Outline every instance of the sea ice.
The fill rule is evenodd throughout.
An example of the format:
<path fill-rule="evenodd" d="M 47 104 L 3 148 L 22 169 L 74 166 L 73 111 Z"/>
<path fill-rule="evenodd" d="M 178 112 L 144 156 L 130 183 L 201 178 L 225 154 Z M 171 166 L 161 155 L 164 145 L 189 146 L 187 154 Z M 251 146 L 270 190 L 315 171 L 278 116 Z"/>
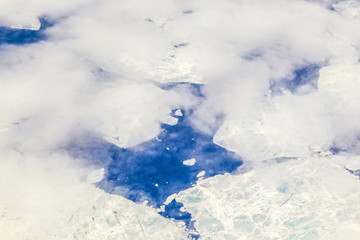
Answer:
<path fill-rule="evenodd" d="M 183 164 L 187 166 L 192 166 L 196 163 L 196 159 L 194 158 L 193 158 L 183 161 Z"/>
<path fill-rule="evenodd" d="M 183 116 L 183 115 L 180 109 L 179 109 L 175 111 L 174 115 L 177 116 Z"/>
<path fill-rule="evenodd" d="M 292 160 L 283 163 L 255 169 L 241 175 L 220 175 L 200 181 L 192 188 L 181 192 L 177 195 L 176 200 L 183 203 L 188 212 L 192 214 L 196 227 L 202 239 L 334 239 L 341 234 L 352 236 L 360 236 L 360 182 L 357 177 L 345 170 L 343 166 L 338 163 L 341 156 L 336 156 L 336 160 L 332 156 L 326 157 Z"/>
<path fill-rule="evenodd" d="M 27 239 L 85 239 L 89 240 L 142 239 L 156 240 L 160 239 L 179 240 L 188 239 L 186 231 L 182 223 L 176 223 L 159 215 L 153 208 L 135 203 L 120 196 L 108 194 L 99 189 L 94 186 L 84 186 L 76 189 L 78 191 L 69 198 L 69 203 L 61 206 L 57 209 L 51 207 L 57 204 L 44 203 L 40 209 L 33 208 L 36 204 L 28 201 L 24 204 L 27 206 L 15 205 L 21 201 L 10 202 L 5 204 L 0 199 L 0 239 L 22 240 Z"/>

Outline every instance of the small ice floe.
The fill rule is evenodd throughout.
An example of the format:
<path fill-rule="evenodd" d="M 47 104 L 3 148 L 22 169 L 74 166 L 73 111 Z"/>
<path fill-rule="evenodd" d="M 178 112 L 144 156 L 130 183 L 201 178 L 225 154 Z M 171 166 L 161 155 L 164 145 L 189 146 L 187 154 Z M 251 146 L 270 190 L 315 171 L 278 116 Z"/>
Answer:
<path fill-rule="evenodd" d="M 174 114 L 176 116 L 183 116 L 182 111 L 179 109 L 177 109 Z"/>
<path fill-rule="evenodd" d="M 200 171 L 202 172 L 198 173 L 196 177 L 199 178 L 200 178 L 204 177 L 205 173 L 205 171 Z"/>
<path fill-rule="evenodd" d="M 173 126 L 177 124 L 178 123 L 178 119 L 170 116 L 166 116 L 163 120 L 163 123 L 169 125 Z"/>
<path fill-rule="evenodd" d="M 185 207 L 181 207 L 180 210 L 182 212 L 186 212 L 187 211 Z"/>
<path fill-rule="evenodd" d="M 166 205 L 170 204 L 175 198 L 177 196 L 176 192 L 175 194 L 173 194 L 167 197 L 166 201 L 163 203 Z"/>
<path fill-rule="evenodd" d="M 196 162 L 196 159 L 194 158 L 193 158 L 183 161 L 183 165 L 189 166 L 193 166 Z"/>
<path fill-rule="evenodd" d="M 165 205 L 161 205 L 163 206 L 160 206 L 160 212 L 165 212 Z"/>
<path fill-rule="evenodd" d="M 87 183 L 91 184 L 99 182 L 104 178 L 105 170 L 104 168 L 100 168 L 102 169 L 98 169 L 93 171 L 88 174 L 87 179 Z"/>

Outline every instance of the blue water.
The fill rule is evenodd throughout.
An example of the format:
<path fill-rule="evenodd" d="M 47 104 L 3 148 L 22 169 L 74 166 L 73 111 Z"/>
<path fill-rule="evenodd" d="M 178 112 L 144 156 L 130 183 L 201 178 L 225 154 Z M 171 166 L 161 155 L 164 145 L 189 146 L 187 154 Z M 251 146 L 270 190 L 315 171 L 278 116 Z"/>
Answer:
<path fill-rule="evenodd" d="M 202 171 L 206 171 L 204 178 L 235 171 L 242 163 L 240 157 L 220 146 L 213 143 L 213 136 L 204 134 L 197 131 L 190 125 L 189 118 L 191 111 L 183 111 L 183 116 L 178 117 L 178 123 L 174 126 L 163 124 L 161 133 L 155 138 L 128 149 L 120 148 L 113 145 L 108 149 L 112 160 L 107 167 L 106 178 L 98 186 L 108 192 L 122 195 L 135 202 L 139 202 L 148 201 L 151 206 L 160 207 L 165 201 L 168 196 L 186 189 L 192 187 L 198 179 L 196 176 Z M 166 217 L 184 221 L 186 225 L 189 229 L 193 229 L 193 223 L 191 219 L 191 214 L 179 211 L 182 205 L 174 200 L 160 214 Z M 192 166 L 185 166 L 182 161 L 195 158 L 197 162 Z"/>
<path fill-rule="evenodd" d="M 270 89 L 271 89 L 273 93 L 277 94 L 281 93 L 282 88 L 287 90 L 291 92 L 291 93 L 295 93 L 299 87 L 301 87 L 305 85 L 310 85 L 313 89 L 317 89 L 318 80 L 319 76 L 319 72 L 323 65 L 319 64 L 310 64 L 294 70 L 292 74 L 294 76 L 290 79 L 284 79 L 280 81 L 274 81 L 270 83 Z"/>
<path fill-rule="evenodd" d="M 175 108 L 170 115 L 178 119 L 178 123 L 174 125 L 161 124 L 161 131 L 155 138 L 130 148 L 120 148 L 95 136 L 80 134 L 79 138 L 73 140 L 65 149 L 75 157 L 89 160 L 88 165 L 106 168 L 106 176 L 97 186 L 109 193 L 121 195 L 137 203 L 148 201 L 149 205 L 158 208 L 163 205 L 168 196 L 192 187 L 198 180 L 197 176 L 201 171 L 205 171 L 204 178 L 211 177 L 219 174 L 230 173 L 237 169 L 242 163 L 241 158 L 236 154 L 220 146 L 213 143 L 213 134 L 207 135 L 194 129 L 190 122 L 193 111 L 192 109 L 181 109 L 183 116 L 175 116 Z M 159 212 L 162 216 L 184 222 L 189 230 L 196 231 L 190 213 L 179 211 L 183 204 L 174 200 L 169 204 L 165 206 L 165 211 Z M 202 93 L 202 84 L 179 83 L 157 84 L 163 90 L 183 91 L 185 89 L 198 98 L 206 98 Z M 182 162 L 195 157 L 196 163 L 192 166 L 186 166 Z M 198 239 L 200 235 L 190 234 L 193 239 Z M 215 125 L 213 133 L 217 130 Z"/>
<path fill-rule="evenodd" d="M 311 85 L 315 88 L 317 88 L 317 81 L 319 77 L 319 72 L 321 68 L 321 66 L 317 64 L 311 64 L 304 67 L 295 70 L 293 74 L 294 74 L 294 78 L 289 81 L 286 82 L 286 88 L 292 92 L 294 92 L 297 88 L 302 86 L 306 84 L 310 84 Z"/>
<path fill-rule="evenodd" d="M 17 29 L 13 29 L 4 27 L 0 27 L 0 45 L 3 44 L 18 45 L 22 45 L 34 43 L 45 40 L 48 38 L 44 32 L 47 28 L 53 26 L 53 23 L 51 22 L 46 18 L 40 18 L 41 25 L 40 30 L 35 30 Z"/>
<path fill-rule="evenodd" d="M 109 150 L 112 160 L 107 169 L 106 190 L 110 191 L 117 186 L 125 186 L 126 190 L 123 194 L 135 202 L 147 200 L 153 205 L 158 206 L 162 205 L 168 196 L 190 187 L 198 180 L 196 176 L 200 171 L 206 170 L 205 178 L 233 171 L 241 164 L 240 158 L 235 153 L 228 151 L 212 142 L 212 136 L 205 135 L 193 129 L 187 121 L 187 112 L 182 117 L 178 117 L 179 123 L 173 126 L 162 124 L 162 132 L 155 138 L 131 148 L 125 149 L 112 145 Z M 189 166 L 183 165 L 183 161 L 191 158 L 195 158 L 197 163 L 193 166 Z"/>

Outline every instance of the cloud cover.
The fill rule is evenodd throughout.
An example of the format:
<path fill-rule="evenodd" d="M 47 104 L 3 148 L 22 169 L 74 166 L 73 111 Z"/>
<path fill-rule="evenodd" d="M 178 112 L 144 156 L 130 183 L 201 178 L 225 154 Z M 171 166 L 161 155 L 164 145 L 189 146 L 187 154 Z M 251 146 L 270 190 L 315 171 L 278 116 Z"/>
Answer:
<path fill-rule="evenodd" d="M 5 27 L 39 29 L 39 17 L 46 16 L 55 24 L 46 30 L 47 39 L 33 44 L 18 46 L 0 45 L 0 113 L 0 146 L 4 168 L 8 168 L 7 161 L 14 165 L 14 173 L 24 168 L 32 171 L 30 159 L 60 151 L 71 139 L 84 137 L 84 133 L 90 132 L 122 147 L 132 146 L 156 136 L 160 130 L 160 122 L 168 121 L 172 108 L 196 109 L 191 122 L 199 131 L 210 132 L 220 113 L 224 115 L 224 122 L 214 138 L 215 142 L 239 154 L 249 161 L 261 161 L 267 159 L 285 157 L 307 157 L 317 152 L 326 151 L 333 147 L 355 154 L 359 154 L 359 93 L 360 86 L 358 65 L 360 37 L 358 29 L 360 21 L 360 11 L 356 1 L 291 1 L 287 0 L 223 1 L 167 1 L 163 0 L 143 1 L 94 1 L 90 0 L 53 2 L 45 1 L 0 1 L 0 25 Z M 294 77 L 294 71 L 313 64 L 321 66 L 318 79 L 314 79 L 315 85 L 305 84 L 291 92 L 285 87 Z M 163 82 L 203 82 L 205 99 L 201 101 L 192 95 L 189 89 L 165 91 L 157 86 Z M 63 162 L 63 158 L 49 157 L 47 161 L 40 161 L 39 165 L 55 170 Z M 85 170 L 81 159 L 72 159 L 69 169 Z M 64 176 L 51 176 L 55 182 L 62 180 Z M 58 198 L 67 203 L 67 194 Z M 31 186 L 31 182 L 24 181 L 22 187 Z M 75 183 L 82 182 L 80 177 L 71 180 Z M 18 153 L 14 157 L 7 156 L 14 151 Z M 278 88 L 271 89 L 272 84 Z"/>

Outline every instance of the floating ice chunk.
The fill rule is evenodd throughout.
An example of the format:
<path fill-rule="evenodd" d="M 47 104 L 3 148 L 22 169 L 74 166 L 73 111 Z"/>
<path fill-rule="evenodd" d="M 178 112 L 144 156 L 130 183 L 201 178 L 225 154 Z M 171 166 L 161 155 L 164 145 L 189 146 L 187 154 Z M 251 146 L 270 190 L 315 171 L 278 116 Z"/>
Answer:
<path fill-rule="evenodd" d="M 166 124 L 170 125 L 172 126 L 177 124 L 178 123 L 178 119 L 170 116 L 167 116 L 167 117 L 163 119 L 163 123 Z"/>
<path fill-rule="evenodd" d="M 180 109 L 179 109 L 175 111 L 174 115 L 177 116 L 183 116 L 183 115 Z"/>
<path fill-rule="evenodd" d="M 183 165 L 189 166 L 193 166 L 196 162 L 196 159 L 194 158 L 193 158 L 183 161 Z"/>
<path fill-rule="evenodd" d="M 176 198 L 177 194 L 175 194 L 177 193 L 173 194 L 167 197 L 166 202 L 165 200 L 164 204 L 167 205 L 170 203 Z"/>
<path fill-rule="evenodd" d="M 87 183 L 91 183 L 89 184 L 100 182 L 104 177 L 105 169 L 103 168 L 99 169 L 93 171 L 88 174 L 87 179 Z"/>
<path fill-rule="evenodd" d="M 34 19 L 26 23 L 18 23 L 10 25 L 10 28 L 14 29 L 18 29 L 31 30 L 36 31 L 40 30 L 41 25 L 41 21 L 40 23 L 39 19 Z"/>
<path fill-rule="evenodd" d="M 160 206 L 160 212 L 165 212 L 165 205 L 161 205 L 163 206 Z"/>
<path fill-rule="evenodd" d="M 202 172 L 198 173 L 196 177 L 199 178 L 203 177 L 205 175 L 205 171 L 200 171 Z"/>

